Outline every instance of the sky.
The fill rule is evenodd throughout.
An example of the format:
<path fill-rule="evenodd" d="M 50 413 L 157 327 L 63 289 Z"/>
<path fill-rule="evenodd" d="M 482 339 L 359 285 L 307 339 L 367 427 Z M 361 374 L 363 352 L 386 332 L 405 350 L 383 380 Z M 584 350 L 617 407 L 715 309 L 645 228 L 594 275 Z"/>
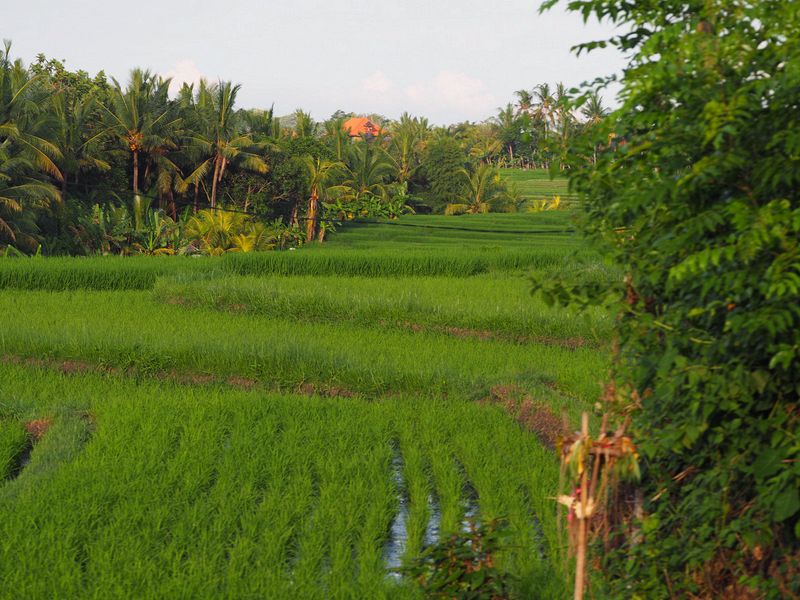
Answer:
<path fill-rule="evenodd" d="M 569 48 L 578 43 L 608 37 L 613 31 L 610 25 L 591 22 L 585 26 L 579 14 L 566 12 L 562 5 L 540 16 L 540 0 L 142 0 L 132 3 L 115 0 L 28 0 L 11 2 L 3 10 L 0 37 L 13 41 L 12 54 L 29 64 L 38 53 L 64 60 L 70 70 L 82 69 L 93 75 L 101 70 L 123 82 L 132 67 L 143 67 L 173 78 L 174 83 L 223 79 L 242 84 L 237 104 L 249 108 L 269 108 L 273 103 L 279 116 L 301 108 L 312 113 L 315 119 L 324 120 L 337 110 L 360 113 L 377 113 L 395 119 L 404 111 L 429 118 L 435 124 L 485 120 L 512 99 L 515 90 L 561 81 L 570 86 L 621 70 L 625 62 L 615 50 L 604 50 L 577 58 Z M 606 94 L 606 103 L 614 105 L 612 94 Z"/>

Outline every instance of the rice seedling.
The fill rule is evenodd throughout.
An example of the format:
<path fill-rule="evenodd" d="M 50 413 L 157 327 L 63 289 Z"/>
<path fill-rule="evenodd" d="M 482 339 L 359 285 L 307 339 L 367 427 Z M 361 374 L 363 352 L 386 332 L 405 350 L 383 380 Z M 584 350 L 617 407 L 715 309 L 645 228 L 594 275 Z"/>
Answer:
<path fill-rule="evenodd" d="M 219 262 L 212 258 L 192 257 L 116 257 L 69 257 L 4 259 L 0 261 L 0 288 L 33 289 L 58 291 L 65 290 L 128 290 L 151 289 L 157 277 L 169 274 L 189 272 L 211 272 Z"/>
<path fill-rule="evenodd" d="M 427 391 L 433 393 L 456 393 L 469 398 L 484 398 L 493 385 L 514 383 L 535 391 L 555 403 L 556 410 L 578 411 L 583 402 L 595 400 L 608 359 L 590 347 L 573 348 L 535 343 L 522 345 L 502 340 L 487 340 L 477 343 L 473 339 L 441 335 L 424 335 L 402 330 L 387 330 L 343 324 L 292 321 L 168 305 L 154 301 L 148 292 L 74 292 L 0 291 L 0 307 L 9 324 L 0 332 L 0 354 L 83 361 L 124 370 L 133 368 L 139 375 L 169 372 L 249 377 L 280 389 L 295 389 L 307 382 L 323 388 L 339 387 L 370 394 L 404 391 Z"/>
<path fill-rule="evenodd" d="M 610 325 L 607 313 L 599 308 L 582 315 L 551 307 L 530 295 L 530 281 L 526 278 L 507 275 L 481 275 L 469 278 L 447 277 L 368 277 L 298 276 L 289 278 L 280 276 L 207 278 L 175 277 L 158 279 L 155 288 L 156 297 L 168 303 L 250 313 L 269 318 L 282 318 L 333 323 L 347 321 L 359 324 L 432 331 L 479 339 L 502 338 L 524 342 L 564 343 L 573 345 L 596 344 L 607 339 Z"/>
<path fill-rule="evenodd" d="M 29 436 L 22 424 L 14 421 L 0 420 L 0 482 L 7 478 L 12 476 L 18 464 L 18 459 L 29 443 Z"/>
<path fill-rule="evenodd" d="M 198 598 L 230 596 L 418 598 L 418 591 L 408 582 L 389 577 L 382 555 L 397 507 L 392 471 L 393 440 L 397 439 L 405 464 L 427 464 L 443 507 L 443 529 L 457 527 L 464 517 L 462 494 L 467 477 L 479 494 L 481 518 L 505 509 L 518 526 L 502 559 L 520 578 L 520 594 L 536 582 L 557 591 L 557 574 L 549 557 L 530 552 L 531 507 L 518 490 L 530 487 L 529 495 L 548 510 L 545 497 L 553 492 L 558 473 L 555 458 L 495 408 L 473 403 L 411 396 L 368 403 L 353 399 L 331 400 L 181 385 L 97 374 L 69 375 L 18 365 L 0 364 L 0 397 L 13 397 L 18 419 L 57 415 L 91 414 L 96 430 L 78 452 L 47 473 L 26 468 L 17 479 L 0 485 L 0 542 L 5 560 L 0 563 L 1 597 L 22 591 L 29 597 L 160 597 L 185 595 Z M 48 435 L 34 449 L 31 464 L 44 462 L 47 454 L 60 452 L 54 444 L 45 445 Z M 421 438 L 417 459 L 403 440 Z M 502 474 L 493 481 L 488 473 L 502 464 Z M 531 472 L 543 475 L 531 486 Z M 413 471 L 427 478 L 427 467 Z M 420 552 L 416 543 L 408 554 Z"/>
<path fill-rule="evenodd" d="M 325 244 L 292 251 L 205 258 L 151 258 L 21 259 L 0 262 L 0 480 L 0 597 L 319 597 L 420 598 L 420 590 L 390 569 L 412 560 L 437 539 L 464 528 L 465 519 L 508 518 L 511 542 L 496 557 L 514 576 L 519 597 L 563 598 L 563 556 L 553 524 L 558 477 L 557 458 L 496 401 L 480 401 L 509 388 L 573 419 L 597 397 L 608 363 L 603 349 L 609 319 L 600 309 L 583 316 L 549 308 L 529 295 L 529 274 L 547 278 L 553 271 L 603 283 L 619 277 L 569 234 L 572 217 L 567 210 L 534 215 L 418 216 L 378 225 L 346 224 Z M 46 432 L 31 446 L 31 423 L 47 423 Z"/>
<path fill-rule="evenodd" d="M 310 247 L 296 252 L 275 252 L 236 254 L 228 254 L 222 257 L 222 266 L 227 272 L 237 275 L 325 275 L 358 276 L 445 276 L 466 277 L 495 270 L 516 270 L 520 271 L 554 266 L 563 262 L 568 253 L 563 247 L 550 250 L 510 249 L 501 247 L 468 249 L 449 247 L 432 250 L 427 248 L 405 247 L 401 250 L 389 248 L 353 248 L 333 247 Z"/>

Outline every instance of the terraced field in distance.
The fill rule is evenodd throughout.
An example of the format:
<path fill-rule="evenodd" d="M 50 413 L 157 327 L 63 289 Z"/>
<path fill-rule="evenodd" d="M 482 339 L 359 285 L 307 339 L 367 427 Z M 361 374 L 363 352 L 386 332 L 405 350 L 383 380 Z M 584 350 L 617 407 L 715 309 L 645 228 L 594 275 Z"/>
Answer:
<path fill-rule="evenodd" d="M 514 169 L 500 169 L 501 177 L 509 183 L 513 183 L 525 198 L 532 200 L 551 199 L 558 195 L 565 205 L 574 205 L 577 201 L 577 195 L 571 192 L 568 187 L 568 182 L 566 177 L 551 178 L 547 170 L 541 169 Z"/>

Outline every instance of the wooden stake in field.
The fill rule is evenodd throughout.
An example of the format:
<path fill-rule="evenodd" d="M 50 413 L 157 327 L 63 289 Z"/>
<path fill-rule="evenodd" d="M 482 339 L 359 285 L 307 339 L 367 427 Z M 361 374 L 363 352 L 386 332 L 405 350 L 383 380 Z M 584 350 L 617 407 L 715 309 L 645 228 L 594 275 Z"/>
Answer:
<path fill-rule="evenodd" d="M 575 600 L 582 600 L 585 587 L 586 555 L 587 547 L 587 521 L 589 517 L 587 513 L 588 483 L 588 470 L 584 459 L 587 454 L 585 452 L 581 458 L 581 480 L 579 492 L 580 496 L 580 511 L 576 511 L 578 520 L 578 537 L 574 597 Z M 582 415 L 581 436 L 583 443 L 588 446 L 589 442 L 589 419 L 588 415 L 585 411 Z"/>
<path fill-rule="evenodd" d="M 611 526 L 608 509 L 609 491 L 617 486 L 621 477 L 637 480 L 639 476 L 638 457 L 634 444 L 625 433 L 627 421 L 611 434 L 607 433 L 608 415 L 604 415 L 597 440 L 591 439 L 588 413 L 582 413 L 581 430 L 563 440 L 561 447 L 562 475 L 562 490 L 567 467 L 572 475 L 568 484 L 573 493 L 559 495 L 558 502 L 569 509 L 570 547 L 576 557 L 574 591 L 574 600 L 582 600 L 588 583 L 587 564 L 590 524 L 595 535 L 602 531 L 607 532 Z M 589 522 L 599 514 L 599 521 Z"/>

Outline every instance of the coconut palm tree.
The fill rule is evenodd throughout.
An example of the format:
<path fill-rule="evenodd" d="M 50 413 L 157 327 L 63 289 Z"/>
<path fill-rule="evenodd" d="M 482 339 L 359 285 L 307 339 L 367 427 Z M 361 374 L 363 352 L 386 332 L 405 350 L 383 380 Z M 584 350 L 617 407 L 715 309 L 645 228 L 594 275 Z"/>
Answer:
<path fill-rule="evenodd" d="M 108 122 L 109 130 L 126 146 L 132 157 L 132 188 L 134 193 L 139 193 L 140 171 L 140 159 L 142 154 L 176 146 L 175 140 L 181 120 L 174 106 L 168 99 L 168 90 L 171 80 L 158 77 L 147 70 L 134 69 L 131 73 L 128 85 L 124 90 L 119 82 L 112 78 L 112 85 L 110 105 L 104 107 Z"/>
<path fill-rule="evenodd" d="M 93 132 L 90 127 L 95 119 L 95 111 L 99 108 L 96 99 L 91 95 L 80 97 L 76 95 L 69 98 L 65 93 L 59 93 L 52 98 L 52 110 L 56 123 L 56 140 L 63 157 L 57 162 L 63 175 L 61 190 L 62 197 L 66 195 L 68 180 L 71 179 L 73 184 L 78 184 L 81 173 L 94 170 L 107 172 L 111 167 L 103 155 L 102 142 L 109 135 L 105 129 Z"/>
<path fill-rule="evenodd" d="M 501 199 L 502 195 L 505 191 L 505 187 L 496 168 L 488 164 L 478 165 L 478 168 L 471 174 L 464 170 L 464 174 L 468 181 L 467 194 L 465 200 L 467 207 L 466 212 L 473 214 L 489 212 L 493 204 Z"/>
<path fill-rule="evenodd" d="M 507 204 L 506 188 L 496 168 L 487 164 L 482 164 L 472 173 L 464 169 L 461 173 L 466 183 L 466 192 L 463 198 L 463 202 L 448 204 L 443 212 L 447 215 L 476 214 L 487 213 L 499 203 L 505 201 Z"/>
<path fill-rule="evenodd" d="M 336 160 L 340 162 L 344 160 L 345 156 L 346 150 L 350 142 L 349 132 L 345 130 L 343 126 L 346 119 L 343 116 L 328 120 L 325 124 L 325 138 L 336 156 Z"/>
<path fill-rule="evenodd" d="M 397 170 L 396 164 L 384 149 L 377 145 L 366 142 L 359 142 L 350 146 L 347 156 L 347 174 L 343 185 L 350 189 L 350 196 L 354 199 L 359 199 L 366 194 L 382 198 L 387 196 L 386 182 L 392 177 L 396 176 Z"/>
<path fill-rule="evenodd" d="M 186 234 L 188 238 L 199 243 L 203 251 L 211 255 L 220 255 L 227 252 L 245 252 L 269 249 L 275 242 L 275 238 L 271 231 L 262 223 L 254 222 L 248 215 L 224 210 L 213 209 L 202 210 L 190 218 L 186 226 Z"/>
<path fill-rule="evenodd" d="M 254 141 L 261 142 L 280 137 L 280 122 L 274 115 L 274 106 L 267 110 L 243 109 L 238 111 L 237 117 L 241 123 L 242 133 L 249 135 Z"/>
<path fill-rule="evenodd" d="M 516 111 L 517 115 L 526 114 L 530 114 L 534 104 L 534 93 L 528 90 L 523 89 L 513 92 L 517 99 L 517 109 Z"/>
<path fill-rule="evenodd" d="M 11 43 L 6 41 L 0 55 L 0 144 L 14 145 L 21 158 L 26 158 L 38 170 L 60 182 L 63 176 L 55 161 L 61 158 L 61 152 L 53 141 L 54 131 L 52 115 L 45 110 L 51 91 L 44 87 L 40 76 L 31 77 L 19 58 L 12 62 L 10 57 Z"/>
<path fill-rule="evenodd" d="M 20 60 L 12 61 L 10 57 L 10 42 L 6 42 L 0 54 L 0 236 L 14 242 L 20 242 L 19 237 L 24 236 L 26 245 L 35 247 L 35 231 L 34 214 L 27 209 L 47 206 L 50 202 L 59 200 L 58 190 L 49 181 L 61 181 L 63 177 L 56 163 L 62 156 L 53 139 L 52 117 L 41 108 L 47 105 L 50 91 L 42 85 L 40 77 L 31 77 Z"/>
<path fill-rule="evenodd" d="M 559 82 L 556 87 L 556 91 L 554 99 L 554 106 L 555 120 L 559 133 L 559 141 L 562 166 L 568 151 L 570 137 L 576 121 L 572 109 L 572 103 L 564 84 Z"/>
<path fill-rule="evenodd" d="M 581 109 L 581 114 L 586 120 L 586 127 L 591 128 L 596 127 L 609 114 L 609 110 L 603 104 L 603 99 L 596 90 L 587 96 L 587 100 Z M 596 164 L 597 160 L 597 154 L 598 144 L 594 143 L 592 150 L 592 164 Z"/>
<path fill-rule="evenodd" d="M 555 99 L 552 94 L 549 84 L 544 83 L 535 86 L 533 96 L 534 101 L 533 108 L 533 115 L 535 119 L 542 123 L 544 130 L 546 136 L 555 123 Z"/>
<path fill-rule="evenodd" d="M 315 159 L 309 156 L 304 156 L 304 164 L 308 173 L 308 186 L 310 191 L 309 204 L 306 226 L 306 238 L 308 242 L 312 241 L 315 237 L 317 225 L 319 204 L 320 197 L 325 195 L 326 190 L 326 186 L 332 179 L 335 174 L 343 167 L 342 163 L 325 160 L 318 158 Z"/>
<path fill-rule="evenodd" d="M 211 186 L 210 203 L 212 209 L 216 207 L 218 187 L 224 176 L 227 168 L 231 165 L 261 173 L 267 172 L 267 165 L 258 153 L 259 147 L 250 136 L 242 132 L 234 107 L 240 85 L 220 81 L 219 84 L 209 86 L 202 82 L 194 105 L 197 113 L 194 120 L 195 128 L 186 138 L 192 152 L 200 158 L 201 162 L 185 179 L 186 184 L 194 184 L 196 189 L 204 178 L 211 172 Z"/>
<path fill-rule="evenodd" d="M 307 113 L 298 108 L 294 114 L 295 125 L 294 130 L 295 137 L 311 137 L 315 135 L 317 126 L 310 113 Z"/>
<path fill-rule="evenodd" d="M 478 160 L 482 164 L 490 164 L 493 158 L 497 156 L 502 151 L 503 147 L 502 142 L 495 137 L 494 132 L 481 132 L 480 136 L 471 147 L 470 151 L 470 155 Z"/>
<path fill-rule="evenodd" d="M 403 113 L 399 121 L 392 126 L 390 130 L 391 141 L 390 148 L 397 165 L 397 175 L 399 183 L 406 183 L 413 175 L 420 165 L 425 142 L 429 131 L 428 119 L 420 119 L 416 117 L 412 117 L 407 113 Z"/>
<path fill-rule="evenodd" d="M 492 123 L 496 126 L 496 136 L 506 150 L 508 154 L 510 164 L 513 165 L 514 161 L 514 146 L 519 142 L 522 132 L 522 128 L 517 115 L 512 104 L 508 103 L 505 107 L 500 107 L 496 116 L 492 119 Z"/>
<path fill-rule="evenodd" d="M 51 184 L 37 178 L 38 170 L 33 162 L 15 149 L 11 143 L 7 140 L 0 142 L 0 241 L 4 238 L 12 242 L 17 242 L 20 236 L 25 236 L 27 246 L 35 247 L 35 238 L 28 233 L 35 233 L 35 225 L 31 222 L 32 213 L 27 210 L 36 207 L 46 207 L 52 202 L 61 199 L 57 188 Z"/>
<path fill-rule="evenodd" d="M 586 122 L 591 126 L 597 125 L 599 123 L 609 114 L 609 109 L 604 106 L 602 97 L 596 90 L 588 94 L 585 104 L 582 106 L 581 111 L 582 116 L 586 118 Z"/>

